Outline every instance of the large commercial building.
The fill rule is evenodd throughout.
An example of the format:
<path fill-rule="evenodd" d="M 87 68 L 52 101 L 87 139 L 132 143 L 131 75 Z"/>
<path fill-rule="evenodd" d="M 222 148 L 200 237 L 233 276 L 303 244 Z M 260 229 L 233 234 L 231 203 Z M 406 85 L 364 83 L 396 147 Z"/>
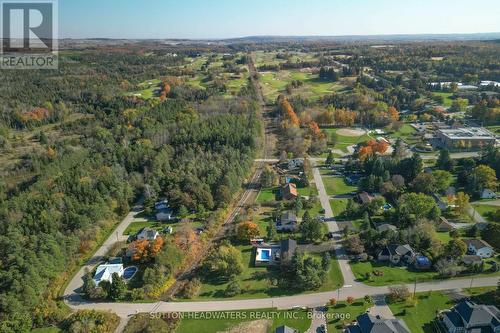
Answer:
<path fill-rule="evenodd" d="M 494 145 L 496 140 L 495 136 L 491 132 L 484 128 L 476 127 L 471 127 L 469 128 L 441 129 L 437 130 L 436 136 L 441 146 L 451 149 L 461 149 L 482 148 L 489 145 Z"/>

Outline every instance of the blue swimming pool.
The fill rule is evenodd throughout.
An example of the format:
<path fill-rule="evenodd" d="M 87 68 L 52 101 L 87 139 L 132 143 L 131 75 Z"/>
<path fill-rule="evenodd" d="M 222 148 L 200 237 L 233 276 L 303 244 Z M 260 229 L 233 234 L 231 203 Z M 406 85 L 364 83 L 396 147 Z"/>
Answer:
<path fill-rule="evenodd" d="M 270 252 L 272 251 L 268 250 L 261 250 L 261 258 L 265 260 L 269 260 L 270 258 Z"/>
<path fill-rule="evenodd" d="M 134 266 L 129 266 L 131 267 L 127 267 L 124 269 L 123 278 L 127 280 L 133 277 L 134 276 L 138 269 L 138 268 Z"/>

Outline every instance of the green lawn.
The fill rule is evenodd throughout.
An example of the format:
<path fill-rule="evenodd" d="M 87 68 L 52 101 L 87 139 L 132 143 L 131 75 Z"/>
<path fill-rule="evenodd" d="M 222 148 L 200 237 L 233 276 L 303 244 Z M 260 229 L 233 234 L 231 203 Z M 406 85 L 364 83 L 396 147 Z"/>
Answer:
<path fill-rule="evenodd" d="M 197 317 L 191 314 L 190 318 L 183 318 L 176 332 L 179 333 L 214 333 L 226 331 L 242 323 L 265 319 L 269 319 L 270 331 L 274 332 L 276 328 L 282 325 L 286 325 L 295 328 L 301 333 L 305 332 L 311 326 L 311 320 L 308 316 L 307 310 L 288 310 L 266 309 L 259 309 L 255 310 L 242 310 L 222 312 L 207 312 Z"/>
<path fill-rule="evenodd" d="M 397 267 L 390 267 L 388 263 L 355 262 L 350 263 L 352 270 L 357 279 L 358 279 L 364 283 L 373 286 L 378 286 L 402 283 L 413 283 L 417 277 L 417 281 L 428 281 L 437 278 L 438 274 L 437 272 L 429 271 L 419 271 L 409 270 L 405 268 Z M 366 274 L 371 273 L 375 270 L 383 272 L 383 276 L 376 276 L 373 274 L 370 280 L 366 280 Z"/>
<path fill-rule="evenodd" d="M 125 235 L 131 235 L 135 234 L 140 230 L 143 228 L 147 227 L 152 228 L 156 230 L 161 230 L 167 227 L 169 225 L 168 224 L 161 222 L 139 221 L 141 222 L 133 222 L 125 229 L 124 234 Z"/>
<path fill-rule="evenodd" d="M 181 226 L 187 224 L 194 228 L 202 226 L 202 223 L 198 221 L 184 222 L 167 222 L 145 221 L 140 221 L 138 222 L 132 222 L 125 230 L 123 235 L 133 235 L 143 228 L 148 227 L 156 230 L 161 232 L 169 226 L 172 226 L 174 232 Z"/>
<path fill-rule="evenodd" d="M 379 286 L 403 283 L 413 283 L 417 278 L 417 282 L 420 282 L 441 279 L 436 271 L 420 271 L 412 269 L 408 269 L 403 267 L 391 266 L 387 263 L 367 262 L 351 262 L 350 265 L 355 277 L 362 282 L 368 285 L 375 286 Z M 493 258 L 484 260 L 484 271 L 481 273 L 473 274 L 467 273 L 457 276 L 457 278 L 464 278 L 488 276 L 499 276 L 500 272 L 494 272 L 490 271 L 493 261 L 499 261 Z M 383 273 L 381 276 L 374 276 L 373 271 L 379 271 Z M 373 273 L 370 280 L 366 280 L 366 273 Z"/>
<path fill-rule="evenodd" d="M 297 187 L 297 192 L 298 192 L 300 196 L 309 196 L 313 195 L 317 196 L 318 194 L 318 192 L 316 186 L 313 184 L 311 184 L 307 187 Z"/>
<path fill-rule="evenodd" d="M 345 211 L 347 204 L 348 199 L 333 199 L 329 201 L 331 202 L 330 203 L 334 216 L 336 216 L 340 215 Z"/>
<path fill-rule="evenodd" d="M 347 147 L 370 140 L 370 137 L 366 134 L 359 136 L 345 136 L 337 134 L 337 140 L 334 146 L 329 145 L 329 149 L 338 149 L 346 153 L 348 152 Z M 329 142 L 332 134 L 337 132 L 340 128 L 323 128 L 322 131 L 326 134 Z"/>
<path fill-rule="evenodd" d="M 500 206 L 489 205 L 484 203 L 480 203 L 482 204 L 473 204 L 473 206 L 479 214 L 489 221 L 491 222 L 495 222 L 499 223 L 500 221 L 500 220 L 498 220 L 494 219 L 494 213 L 498 210 L 500 210 Z"/>
<path fill-rule="evenodd" d="M 242 290 L 242 293 L 231 298 L 227 298 L 223 294 L 229 282 L 213 280 L 204 282 L 199 295 L 197 299 L 201 300 L 218 299 L 238 299 L 261 298 L 290 295 L 301 293 L 295 290 L 285 290 L 277 286 L 272 286 L 269 279 L 276 278 L 280 274 L 279 267 L 274 268 L 258 267 L 254 267 L 253 261 L 254 259 L 252 246 L 248 245 L 237 246 L 240 250 L 243 256 L 244 270 L 237 278 Z M 327 291 L 335 289 L 343 284 L 343 280 L 337 260 L 332 257 L 331 266 L 327 279 L 321 288 L 315 291 L 308 291 L 304 293 Z"/>
<path fill-rule="evenodd" d="M 441 92 L 434 92 L 433 95 L 438 96 L 442 96 L 444 100 L 443 105 L 443 106 L 448 107 L 449 107 L 452 105 L 453 99 L 450 98 L 453 96 L 453 93 Z"/>
<path fill-rule="evenodd" d="M 410 304 L 406 302 L 400 302 L 389 304 L 390 309 L 396 317 L 403 320 L 407 325 L 412 333 L 434 333 L 435 331 L 432 321 L 436 318 L 437 311 L 444 310 L 453 307 L 454 304 L 450 297 L 441 292 L 433 291 L 431 292 L 418 293 L 417 296 L 416 305 Z"/>
<path fill-rule="evenodd" d="M 442 242 L 443 243 L 448 243 L 452 238 L 449 233 L 450 232 L 436 232 L 436 238 Z"/>
<path fill-rule="evenodd" d="M 345 181 L 344 178 L 338 177 L 333 177 L 323 176 L 323 180 L 327 194 L 330 195 L 334 195 L 334 196 L 346 194 L 357 190 L 357 187 L 348 185 Z"/>
<path fill-rule="evenodd" d="M 356 299 L 350 306 L 345 302 L 339 302 L 335 307 L 329 306 L 327 314 L 327 320 L 328 332 L 334 332 L 339 333 L 343 332 L 344 327 L 349 324 L 353 321 L 360 315 L 366 312 L 367 309 L 373 305 L 365 303 L 363 299 Z"/>
<path fill-rule="evenodd" d="M 421 138 L 417 135 L 417 131 L 409 124 L 403 124 L 399 130 L 394 132 L 389 131 L 388 137 L 391 138 L 395 139 L 400 138 L 405 142 L 408 144 L 415 144 L 421 142 Z"/>
<path fill-rule="evenodd" d="M 62 331 L 59 328 L 55 327 L 45 327 L 43 328 L 36 328 L 32 330 L 31 329 L 31 333 L 57 333 Z"/>
<path fill-rule="evenodd" d="M 338 82 L 330 82 L 319 79 L 318 74 L 307 73 L 296 70 L 280 70 L 278 71 L 269 71 L 260 73 L 260 78 L 262 85 L 264 95 L 268 101 L 274 101 L 280 93 L 286 93 L 286 86 L 294 80 L 303 82 L 302 86 L 299 87 L 292 90 L 291 95 L 298 95 L 311 100 L 316 100 L 320 97 L 345 88 L 346 87 Z"/>
<path fill-rule="evenodd" d="M 277 188 L 263 188 L 265 189 L 261 189 L 257 198 L 257 200 L 256 198 L 257 203 L 261 204 L 266 202 L 275 201 L 276 194 Z"/>

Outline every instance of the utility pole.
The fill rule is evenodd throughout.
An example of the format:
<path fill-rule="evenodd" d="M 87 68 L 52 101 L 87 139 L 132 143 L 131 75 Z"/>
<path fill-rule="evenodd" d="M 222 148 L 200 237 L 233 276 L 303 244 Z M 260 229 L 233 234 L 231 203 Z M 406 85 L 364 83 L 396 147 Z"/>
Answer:
<path fill-rule="evenodd" d="M 415 278 L 414 284 L 414 288 L 413 295 L 414 299 L 416 298 L 416 294 L 417 282 L 417 278 Z"/>
<path fill-rule="evenodd" d="M 468 289 L 472 289 L 474 277 L 471 277 L 470 288 Z"/>

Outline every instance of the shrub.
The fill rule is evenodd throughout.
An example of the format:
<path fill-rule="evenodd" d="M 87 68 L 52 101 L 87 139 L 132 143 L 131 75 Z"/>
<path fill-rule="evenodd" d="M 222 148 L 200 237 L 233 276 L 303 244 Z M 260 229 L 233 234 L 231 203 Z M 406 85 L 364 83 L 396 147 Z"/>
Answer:
<path fill-rule="evenodd" d="M 196 278 L 192 279 L 194 280 L 189 281 L 187 285 L 184 288 L 182 295 L 185 298 L 191 299 L 197 296 L 201 290 L 202 284 L 200 280 Z"/>
<path fill-rule="evenodd" d="M 238 282 L 234 280 L 229 283 L 224 292 L 224 296 L 227 297 L 233 297 L 241 293 L 241 288 Z"/>

